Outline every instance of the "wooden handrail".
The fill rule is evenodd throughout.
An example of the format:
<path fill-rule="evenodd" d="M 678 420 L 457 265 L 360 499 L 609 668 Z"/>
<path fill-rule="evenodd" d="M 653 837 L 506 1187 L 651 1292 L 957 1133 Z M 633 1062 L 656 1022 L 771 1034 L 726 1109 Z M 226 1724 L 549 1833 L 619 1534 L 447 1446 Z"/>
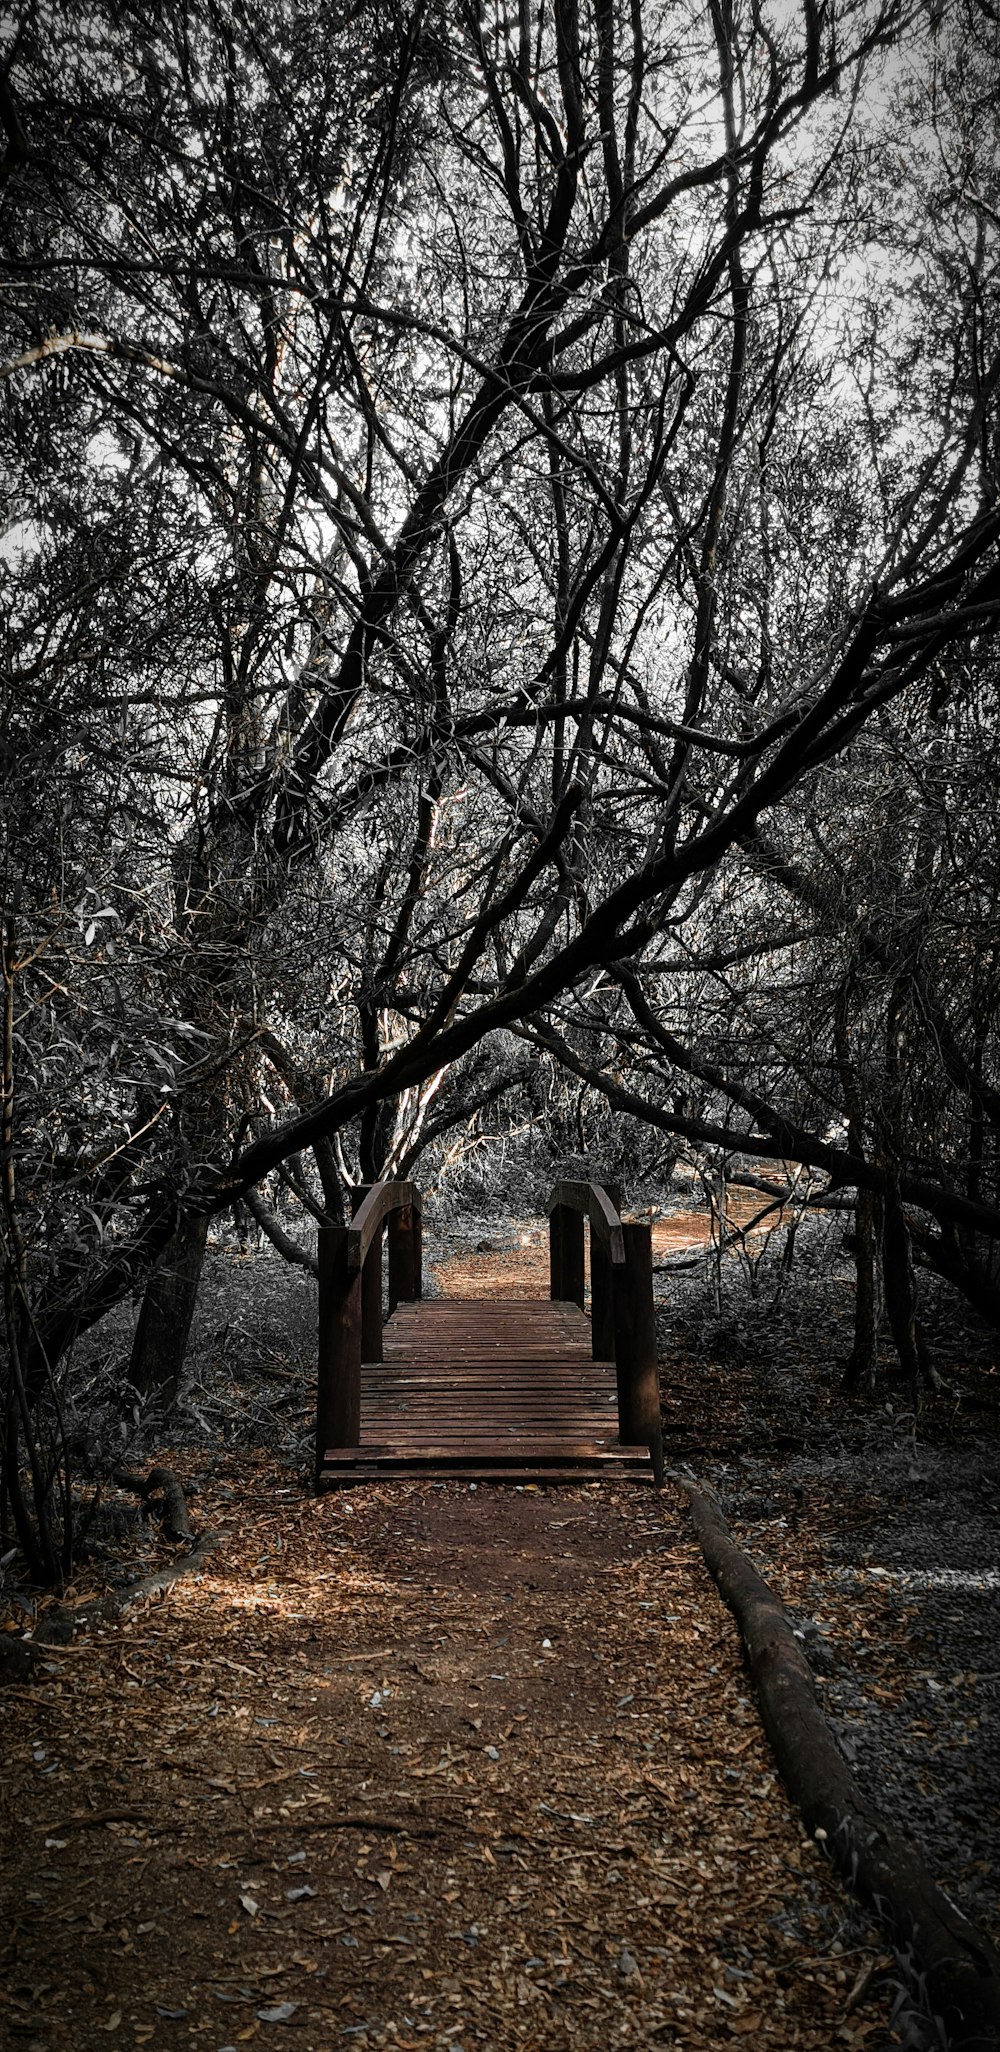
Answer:
<path fill-rule="evenodd" d="M 615 1267 L 624 1265 L 625 1257 L 621 1218 L 603 1186 L 592 1182 L 560 1181 L 554 1187 L 548 1208 L 550 1215 L 559 1205 L 586 1215 L 608 1258 Z"/>
<path fill-rule="evenodd" d="M 362 1268 L 370 1247 L 386 1218 L 394 1211 L 413 1206 L 420 1207 L 420 1194 L 413 1182 L 377 1182 L 372 1185 L 347 1228 L 347 1267 L 353 1272 Z"/>

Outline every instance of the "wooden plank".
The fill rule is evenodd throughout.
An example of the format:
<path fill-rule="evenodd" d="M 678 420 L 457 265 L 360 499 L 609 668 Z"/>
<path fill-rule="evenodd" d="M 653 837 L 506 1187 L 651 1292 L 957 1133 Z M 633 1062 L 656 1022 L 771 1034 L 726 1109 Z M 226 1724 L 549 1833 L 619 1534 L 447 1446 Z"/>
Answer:
<path fill-rule="evenodd" d="M 572 1398 L 573 1394 L 603 1398 L 615 1395 L 616 1385 L 612 1373 L 599 1380 L 574 1372 L 561 1375 L 558 1381 L 523 1372 L 516 1362 L 442 1365 L 438 1362 L 423 1364 L 407 1361 L 400 1364 L 395 1378 L 389 1368 L 373 1370 L 379 1377 L 377 1382 L 365 1376 L 365 1387 L 374 1391 L 401 1392 L 408 1388 L 451 1390 L 457 1394 L 495 1393 L 498 1397 L 508 1388 L 528 1398 L 550 1394 L 561 1399 Z"/>
<path fill-rule="evenodd" d="M 378 1396 L 365 1411 L 384 1415 L 393 1415 L 399 1412 L 479 1420 L 485 1425 L 499 1417 L 512 1420 L 546 1416 L 571 1424 L 573 1419 L 584 1416 L 600 1420 L 603 1429 L 617 1432 L 617 1419 L 609 1402 L 576 1399 L 561 1406 L 535 1403 L 528 1399 L 515 1403 L 469 1401 L 458 1403 L 452 1402 L 453 1392 L 445 1388 L 428 1398 L 423 1392 L 415 1391 L 394 1401 L 389 1395 Z M 339 1435 L 339 1443 L 351 1443 L 347 1434 Z M 636 1434 L 629 1433 L 629 1443 L 637 1443 Z"/>
<path fill-rule="evenodd" d="M 450 1357 L 440 1349 L 425 1357 L 403 1354 L 382 1364 L 368 1364 L 373 1371 L 379 1371 L 386 1381 L 393 1377 L 398 1381 L 407 1374 L 441 1378 L 447 1374 L 486 1384 L 500 1365 L 527 1387 L 540 1387 L 546 1381 L 558 1375 L 567 1387 L 591 1384 L 595 1387 L 616 1386 L 612 1363 L 597 1363 L 600 1373 L 594 1374 L 594 1365 L 584 1359 L 563 1361 L 553 1364 L 512 1353 L 509 1359 L 504 1355 Z"/>
<path fill-rule="evenodd" d="M 435 1443 L 467 1446 L 473 1442 L 502 1447 L 507 1450 L 525 1443 L 542 1441 L 555 1446 L 585 1442 L 600 1449 L 616 1450 L 620 1442 L 586 1420 L 577 1421 L 575 1430 L 568 1430 L 558 1421 L 534 1421 L 526 1427 L 499 1428 L 492 1424 L 487 1432 L 480 1421 L 449 1430 L 432 1417 L 409 1424 L 403 1419 L 374 1419 L 362 1445 L 396 1443 L 417 1446 Z"/>
<path fill-rule="evenodd" d="M 443 1416 L 454 1415 L 488 1417 L 502 1415 L 514 1417 L 546 1414 L 567 1419 L 583 1414 L 601 1417 L 608 1429 L 620 1430 L 613 1394 L 582 1392 L 576 1389 L 561 1392 L 562 1402 L 524 1390 L 515 1390 L 508 1399 L 488 1389 L 468 1389 L 460 1391 L 445 1382 L 431 1389 L 412 1384 L 396 1392 L 385 1390 L 370 1392 L 364 1390 L 366 1415 L 369 1408 L 384 1412 L 402 1408 L 422 1410 Z M 629 1443 L 638 1443 L 638 1433 L 629 1431 L 626 1436 Z M 348 1434 L 334 1434 L 340 1443 L 349 1443 Z"/>
<path fill-rule="evenodd" d="M 394 1430 L 391 1434 L 381 1433 L 364 1443 L 360 1451 L 363 1455 L 377 1447 L 387 1451 L 396 1448 L 412 1451 L 439 1446 L 442 1450 L 462 1453 L 474 1448 L 482 1448 L 485 1457 L 495 1453 L 498 1457 L 509 1458 L 516 1451 L 543 1449 L 554 1456 L 569 1452 L 584 1453 L 595 1458 L 619 1457 L 622 1450 L 617 1442 L 586 1434 L 530 1432 L 502 1437 L 496 1434 L 472 1433 L 450 1435 L 436 1431 L 431 1426 L 426 1430 L 410 1435 Z M 333 1451 L 343 1455 L 348 1449 L 325 1450 L 324 1459 Z"/>
<path fill-rule="evenodd" d="M 590 1328 L 586 1315 L 573 1300 L 499 1300 L 489 1303 L 471 1299 L 402 1301 L 386 1323 L 394 1328 L 465 1326 L 489 1329 L 504 1323 L 525 1327 L 553 1328 L 560 1327 L 586 1335 Z"/>
<path fill-rule="evenodd" d="M 561 1425 L 571 1425 L 574 1420 L 584 1418 L 598 1421 L 602 1429 L 618 1436 L 617 1418 L 610 1406 L 599 1405 L 568 1404 L 563 1407 L 545 1407 L 527 1404 L 505 1406 L 476 1404 L 449 1405 L 449 1392 L 441 1391 L 437 1402 L 428 1402 L 416 1396 L 404 1402 L 392 1402 L 387 1398 L 365 1406 L 365 1416 L 419 1416 L 459 1420 L 478 1420 L 481 1425 L 501 1419 L 515 1423 L 526 1418 L 549 1418 Z M 338 1443 L 352 1443 L 347 1434 L 335 1434 Z M 638 1443 L 634 1433 L 629 1433 L 627 1443 Z"/>
<path fill-rule="evenodd" d="M 584 1444 L 600 1452 L 621 1453 L 623 1444 L 606 1431 L 589 1431 L 576 1425 L 575 1420 L 556 1428 L 544 1420 L 502 1433 L 502 1449 L 507 1451 L 511 1443 L 545 1444 L 556 1448 Z M 404 1421 L 380 1419 L 363 1448 L 415 1440 L 424 1429 L 423 1423 L 410 1427 Z M 442 1443 L 456 1442 L 466 1445 L 475 1440 L 491 1446 L 497 1438 L 491 1423 L 447 1430 L 440 1418 L 434 1424 L 434 1436 Z"/>
<path fill-rule="evenodd" d="M 527 1463 L 549 1466 L 555 1471 L 568 1465 L 590 1465 L 595 1473 L 645 1471 L 650 1466 L 648 1449 L 613 1449 L 602 1455 L 587 1448 L 568 1448 L 554 1452 L 543 1444 L 516 1449 L 509 1454 L 473 1446 L 463 1449 L 425 1447 L 417 1450 L 382 1446 L 369 1449 L 331 1449 L 324 1465 L 324 1472 L 342 1472 L 356 1465 L 382 1465 L 392 1463 L 418 1468 L 424 1460 L 434 1460 L 442 1466 L 456 1469 L 476 1464 L 484 1469 L 513 1467 Z"/>
<path fill-rule="evenodd" d="M 481 1433 L 461 1435 L 451 1439 L 443 1433 L 429 1443 L 418 1439 L 417 1444 L 440 1445 L 443 1451 L 461 1451 L 477 1445 L 484 1449 L 484 1458 L 490 1458 L 494 1450 L 497 1458 L 508 1458 L 513 1447 L 537 1452 L 543 1450 L 554 1457 L 586 1456 L 597 1459 L 620 1458 L 625 1455 L 648 1458 L 648 1448 L 624 1448 L 616 1441 L 567 1433 L 526 1432 L 515 1439 L 498 1446 L 494 1436 Z M 367 1457 L 376 1450 L 391 1451 L 395 1446 L 406 1447 L 411 1443 L 405 1434 L 394 1432 L 390 1435 L 382 1435 L 359 1448 L 341 1447 L 326 1450 L 324 1459 Z"/>
<path fill-rule="evenodd" d="M 414 1411 L 433 1416 L 490 1419 L 501 1417 L 513 1419 L 535 1416 L 548 1416 L 570 1422 L 574 1417 L 584 1416 L 600 1419 L 604 1428 L 617 1433 L 619 1429 L 616 1411 L 609 1402 L 576 1399 L 561 1406 L 543 1406 L 526 1399 L 518 1403 L 452 1402 L 453 1392 L 444 1387 L 429 1398 L 421 1391 L 413 1391 L 394 1400 L 388 1394 L 376 1397 L 371 1404 L 365 1404 L 365 1415 L 376 1414 L 383 1415 Z M 352 1443 L 348 1433 L 339 1432 L 332 1435 L 340 1443 Z M 630 1432 L 627 1437 L 629 1443 L 637 1443 L 636 1435 Z"/>
<path fill-rule="evenodd" d="M 372 1482 L 391 1480 L 450 1481 L 463 1484 L 482 1483 L 500 1487 L 551 1487 L 605 1483 L 610 1480 L 627 1480 L 631 1488 L 652 1485 L 652 1472 L 648 1460 L 644 1467 L 636 1467 L 615 1475 L 605 1471 L 597 1471 L 584 1463 L 558 1470 L 531 1463 L 487 1470 L 474 1465 L 458 1470 L 442 1470 L 431 1462 L 414 1463 L 394 1468 L 360 1462 L 355 1466 L 336 1471 L 324 1470 L 317 1486 L 324 1493 Z"/>
<path fill-rule="evenodd" d="M 366 1389 L 373 1391 L 401 1392 L 407 1388 L 453 1390 L 458 1396 L 462 1392 L 495 1391 L 498 1397 L 507 1389 L 527 1396 L 544 1394 L 547 1390 L 562 1397 L 575 1393 L 612 1397 L 615 1393 L 615 1382 L 610 1373 L 606 1381 L 596 1381 L 575 1373 L 543 1379 L 536 1375 L 526 1375 L 517 1363 L 503 1364 L 456 1364 L 452 1367 L 429 1363 L 425 1366 L 408 1361 L 400 1364 L 398 1375 L 382 1374 L 377 1381 L 365 1379 Z M 497 1387 L 497 1366 L 506 1368 L 502 1384 Z"/>
<path fill-rule="evenodd" d="M 493 1404 L 487 1407 L 482 1404 L 449 1405 L 449 1392 L 441 1391 L 436 1402 L 428 1402 L 418 1395 L 404 1401 L 379 1400 L 366 1407 L 365 1416 L 409 1416 L 438 1417 L 442 1419 L 490 1421 L 502 1420 L 514 1423 L 530 1418 L 548 1418 L 560 1425 L 571 1425 L 574 1420 L 585 1418 L 599 1422 L 602 1429 L 609 1432 L 616 1430 L 617 1420 L 609 1406 L 598 1404 L 567 1404 L 561 1407 L 526 1403 L 505 1405 Z M 338 1443 L 352 1443 L 346 1434 L 335 1434 Z M 629 1433 L 627 1443 L 638 1443 L 635 1433 Z"/>

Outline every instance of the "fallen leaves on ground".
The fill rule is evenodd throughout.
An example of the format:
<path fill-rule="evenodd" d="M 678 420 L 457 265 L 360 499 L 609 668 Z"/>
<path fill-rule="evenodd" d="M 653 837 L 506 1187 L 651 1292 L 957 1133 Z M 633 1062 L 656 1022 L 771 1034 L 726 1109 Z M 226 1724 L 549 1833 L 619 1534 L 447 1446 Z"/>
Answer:
<path fill-rule="evenodd" d="M 236 2046 L 289 2034 L 297 2045 L 571 2048 L 775 2046 L 811 2052 L 885 2041 L 884 1957 L 802 1830 L 774 1776 L 729 1619 L 715 1597 L 673 1491 L 656 1501 L 623 1485 L 523 1491 L 397 1481 L 307 1501 L 282 1473 L 248 1455 L 232 1465 L 241 1496 L 240 1525 L 198 1578 L 50 1661 L 35 1684 L 6 1692 L 5 1889 L 12 1928 L 1 1979 L 10 2043 L 87 2052 L 117 2033 L 134 2044 Z M 209 1524 L 218 1479 L 198 1502 Z"/>

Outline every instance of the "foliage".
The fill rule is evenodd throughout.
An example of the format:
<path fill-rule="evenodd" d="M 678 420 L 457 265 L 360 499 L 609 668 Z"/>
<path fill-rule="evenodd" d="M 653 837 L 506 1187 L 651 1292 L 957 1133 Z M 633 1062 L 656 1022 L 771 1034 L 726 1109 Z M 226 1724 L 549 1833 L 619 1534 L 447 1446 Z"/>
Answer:
<path fill-rule="evenodd" d="M 987 1304 L 998 1232 L 994 788 L 991 756 L 998 590 L 995 22 L 972 0 L 926 11 L 899 0 L 846 0 L 836 7 L 547 0 L 528 12 L 370 3 L 309 17 L 292 2 L 190 0 L 172 10 L 35 3 L 9 33 L 3 67 L 5 347 L 0 425 L 7 489 L 2 888 L 11 1018 L 4 1246 L 9 1348 L 24 1355 L 25 1403 L 7 1412 L 11 1478 L 74 1336 L 145 1279 L 192 1218 L 266 1189 L 272 1220 L 291 1176 L 308 1210 L 335 1218 L 350 1185 L 534 1120 L 555 1149 L 626 1171 L 684 1148 L 794 1159 L 909 1216 L 920 1253 Z"/>

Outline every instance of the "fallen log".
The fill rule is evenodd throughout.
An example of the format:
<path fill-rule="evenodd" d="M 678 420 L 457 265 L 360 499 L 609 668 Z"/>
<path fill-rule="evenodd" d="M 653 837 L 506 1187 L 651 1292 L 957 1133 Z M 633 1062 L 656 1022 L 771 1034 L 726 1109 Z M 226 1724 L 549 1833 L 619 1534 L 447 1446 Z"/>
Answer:
<path fill-rule="evenodd" d="M 116 1471 L 113 1478 L 119 1488 L 141 1497 L 147 1514 L 158 1513 L 164 1537 L 175 1543 L 193 1542 L 194 1532 L 189 1520 L 184 1486 L 173 1470 L 159 1465 L 153 1467 L 146 1477 Z"/>
<path fill-rule="evenodd" d="M 702 1491 L 676 1476 L 686 1495 L 708 1569 L 740 1628 L 765 1727 L 781 1776 L 809 1831 L 888 1931 L 911 1990 L 937 2022 L 940 2042 L 955 2052 L 997 2052 L 1000 2047 L 1000 1953 L 935 1884 L 914 1847 L 867 1801 L 844 1760 L 819 1705 L 811 1670 L 778 1598 L 733 1539 L 719 1510 Z"/>

